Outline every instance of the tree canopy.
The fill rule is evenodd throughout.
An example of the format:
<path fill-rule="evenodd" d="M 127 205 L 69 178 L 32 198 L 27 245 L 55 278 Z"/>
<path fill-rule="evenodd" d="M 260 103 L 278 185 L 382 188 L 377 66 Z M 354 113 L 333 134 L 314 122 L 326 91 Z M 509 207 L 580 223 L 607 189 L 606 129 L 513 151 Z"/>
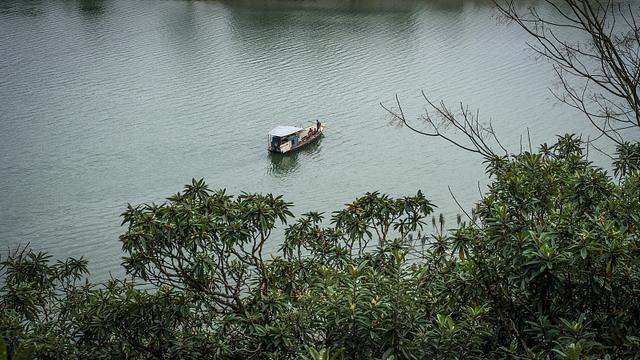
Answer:
<path fill-rule="evenodd" d="M 321 213 L 310 212 L 296 219 L 290 213 L 291 204 L 279 196 L 243 193 L 237 196 L 210 190 L 202 180 L 195 180 L 162 204 L 131 206 L 122 214 L 126 230 L 120 238 L 128 279 L 113 279 L 104 284 L 87 283 L 87 260 L 69 259 L 52 263 L 48 255 L 23 248 L 2 260 L 4 284 L 0 290 L 0 328 L 10 359 L 29 351 L 38 358 L 137 358 L 278 359 L 319 358 L 349 359 L 498 358 L 632 358 L 640 349 L 640 180 L 638 147 L 619 148 L 614 177 L 587 161 L 582 140 L 567 134 L 551 145 L 542 144 L 538 151 L 487 160 L 487 171 L 494 181 L 471 215 L 452 229 L 433 214 L 434 206 L 422 193 L 396 199 L 373 191 L 331 214 L 327 225 Z M 278 223 L 287 224 L 283 240 L 270 239 Z M 263 246 L 276 240 L 281 248 L 268 255 Z"/>

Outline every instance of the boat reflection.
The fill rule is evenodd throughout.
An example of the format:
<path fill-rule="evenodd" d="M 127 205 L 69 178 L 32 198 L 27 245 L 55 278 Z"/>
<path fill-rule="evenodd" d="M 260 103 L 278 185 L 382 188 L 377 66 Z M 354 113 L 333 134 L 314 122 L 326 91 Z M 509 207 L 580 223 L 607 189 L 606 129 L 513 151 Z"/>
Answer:
<path fill-rule="evenodd" d="M 268 152 L 270 163 L 268 170 L 268 173 L 277 177 L 285 177 L 296 172 L 306 161 L 313 161 L 313 155 L 319 152 L 323 138 L 320 138 L 315 141 L 293 152 L 284 154 L 271 152 Z"/>

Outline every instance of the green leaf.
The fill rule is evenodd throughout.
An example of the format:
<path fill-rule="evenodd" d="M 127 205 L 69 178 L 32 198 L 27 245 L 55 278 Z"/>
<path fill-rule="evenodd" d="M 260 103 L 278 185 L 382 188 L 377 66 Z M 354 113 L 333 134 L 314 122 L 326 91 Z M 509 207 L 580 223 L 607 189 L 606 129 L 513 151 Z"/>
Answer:
<path fill-rule="evenodd" d="M 33 345 L 29 344 L 30 345 L 21 345 L 16 352 L 14 356 L 13 360 L 29 360 L 33 359 L 33 353 L 35 349 Z"/>
<path fill-rule="evenodd" d="M 4 340 L 4 338 L 0 336 L 0 360 L 7 360 L 7 349 Z"/>

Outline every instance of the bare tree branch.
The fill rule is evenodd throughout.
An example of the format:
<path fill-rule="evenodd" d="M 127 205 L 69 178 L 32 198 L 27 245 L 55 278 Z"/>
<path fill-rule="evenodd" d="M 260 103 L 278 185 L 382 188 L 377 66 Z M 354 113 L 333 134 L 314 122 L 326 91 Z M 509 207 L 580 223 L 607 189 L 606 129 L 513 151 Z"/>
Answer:
<path fill-rule="evenodd" d="M 447 107 L 443 101 L 437 104 L 427 97 L 423 90 L 422 95 L 429 106 L 425 114 L 418 118 L 427 125 L 428 130 L 422 130 L 415 126 L 406 118 L 397 94 L 395 97 L 397 109 L 392 109 L 380 103 L 381 107 L 387 111 L 394 119 L 418 134 L 431 137 L 439 137 L 460 148 L 467 151 L 479 154 L 486 158 L 494 158 L 499 156 L 488 143 L 488 141 L 494 141 L 506 156 L 508 152 L 500 142 L 490 121 L 488 126 L 483 125 L 479 119 L 479 113 L 477 110 L 474 116 L 463 103 L 459 103 L 459 113 L 454 113 L 451 109 Z M 443 131 L 449 128 L 452 128 L 466 139 L 466 144 L 461 141 L 454 138 Z"/>
<path fill-rule="evenodd" d="M 524 30 L 533 38 L 533 42 L 527 44 L 534 52 L 552 64 L 562 89 L 560 93 L 552 91 L 553 95 L 561 102 L 584 113 L 592 125 L 607 138 L 619 145 L 640 128 L 640 96 L 638 88 L 640 83 L 640 30 L 635 13 L 638 9 L 637 5 L 619 6 L 610 1 L 586 0 L 563 0 L 559 1 L 545 0 L 545 9 L 550 11 L 542 15 L 536 7 L 525 8 L 520 6 L 513 0 L 496 0 L 497 7 L 504 18 L 516 24 Z"/>

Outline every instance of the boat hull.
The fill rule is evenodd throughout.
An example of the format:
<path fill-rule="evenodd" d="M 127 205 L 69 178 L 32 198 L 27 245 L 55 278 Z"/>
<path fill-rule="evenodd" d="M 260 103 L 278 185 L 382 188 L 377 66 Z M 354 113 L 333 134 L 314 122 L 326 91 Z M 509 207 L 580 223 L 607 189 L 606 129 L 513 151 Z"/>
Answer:
<path fill-rule="evenodd" d="M 280 146 L 269 146 L 268 150 L 275 153 L 279 153 L 283 154 L 292 152 L 304 147 L 309 144 L 313 143 L 323 136 L 324 129 L 324 125 L 321 125 L 319 130 L 314 134 L 299 142 L 295 145 L 284 144 Z"/>

